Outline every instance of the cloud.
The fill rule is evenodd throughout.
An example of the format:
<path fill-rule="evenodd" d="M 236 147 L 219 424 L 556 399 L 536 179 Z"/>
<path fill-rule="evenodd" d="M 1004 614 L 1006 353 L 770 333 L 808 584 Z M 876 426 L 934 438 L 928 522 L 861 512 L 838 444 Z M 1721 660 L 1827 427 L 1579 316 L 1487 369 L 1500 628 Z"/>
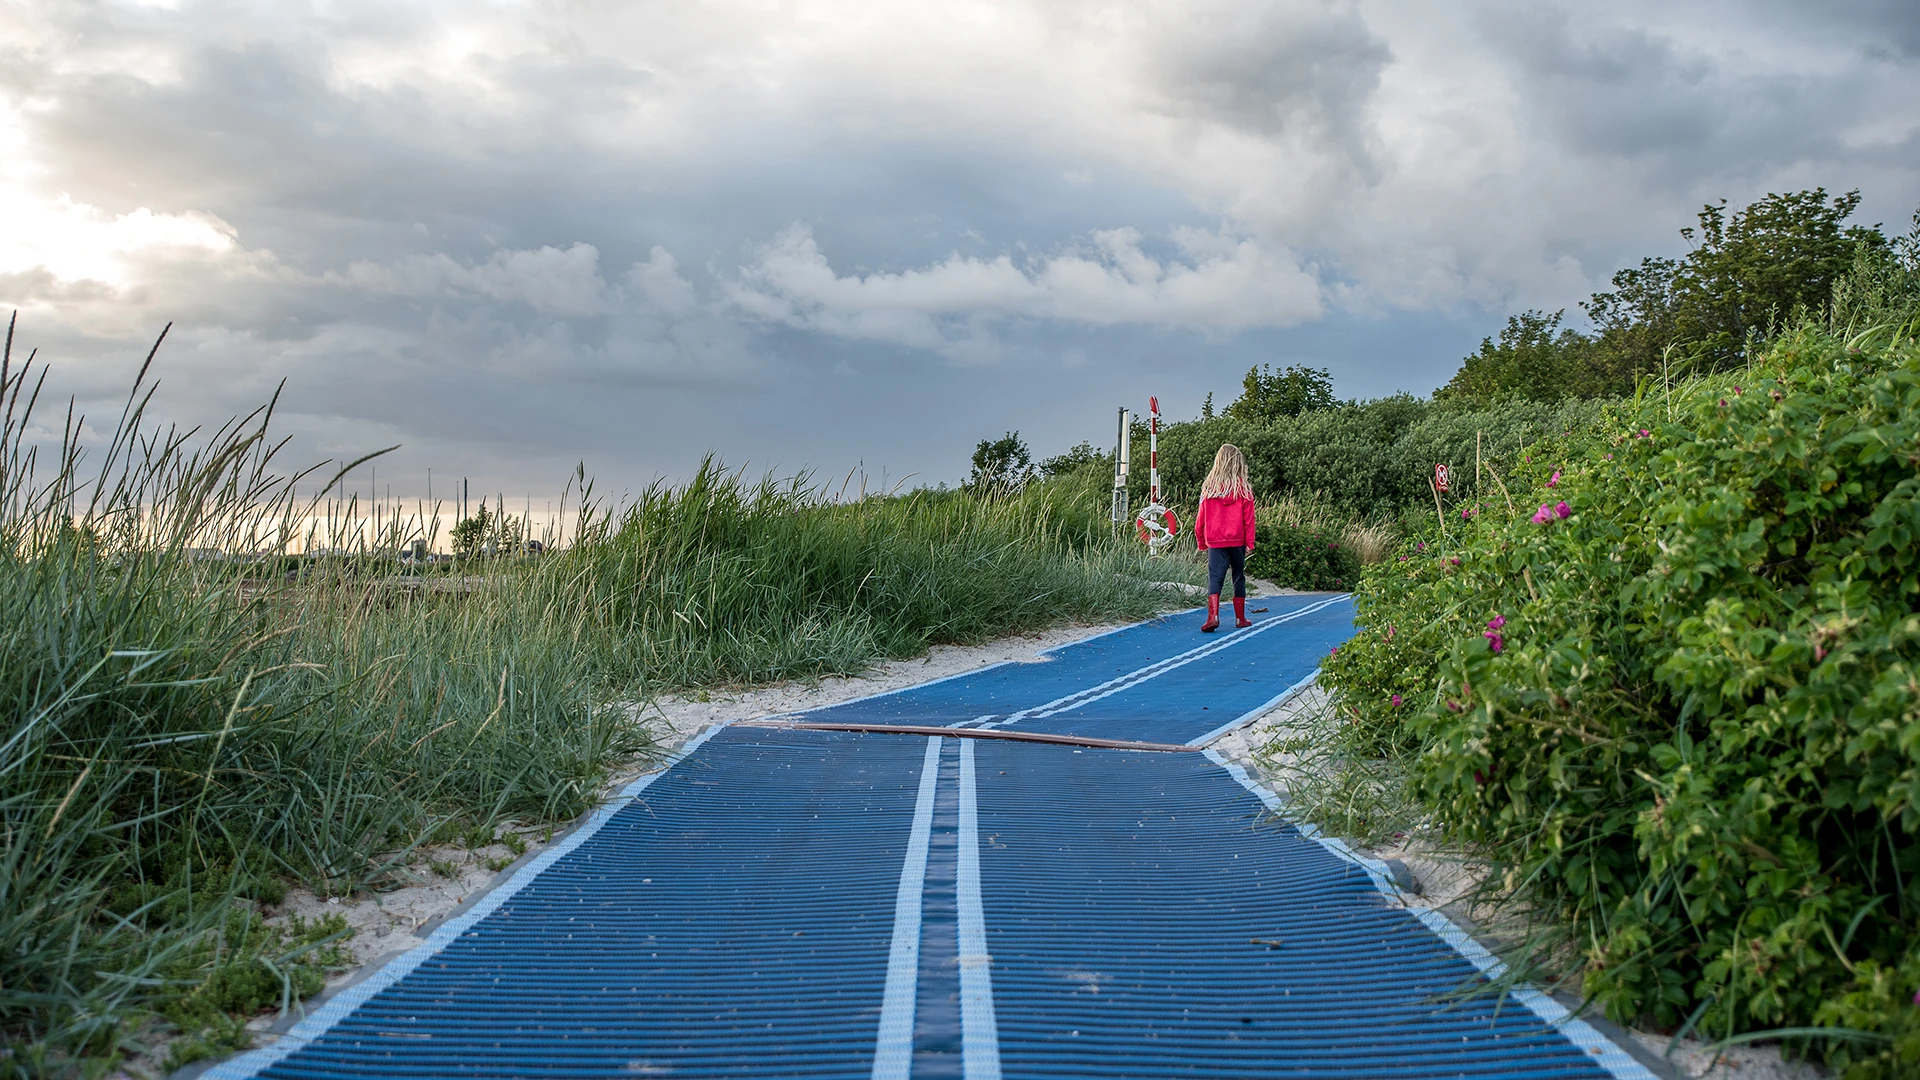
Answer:
<path fill-rule="evenodd" d="M 576 243 L 563 250 L 550 246 L 529 250 L 498 251 L 477 265 L 465 265 L 445 254 L 410 257 L 388 265 L 357 260 L 335 279 L 350 287 L 377 294 L 409 297 L 466 295 L 523 307 L 544 315 L 577 317 L 607 314 L 621 301 L 599 272 L 599 251 L 590 244 Z M 664 258 L 667 273 L 680 283 L 670 255 L 656 247 L 656 258 Z"/>
<path fill-rule="evenodd" d="M 52 200 L 35 199 L 16 188 L 0 188 L 0 215 L 11 223 L 0 236 L 0 274 L 39 268 L 62 280 L 125 284 L 134 277 L 132 264 L 156 258 L 216 258 L 235 249 L 234 229 L 215 215 L 191 210 L 179 213 L 157 213 L 143 206 L 119 215 L 76 202 L 64 192 Z"/>
<path fill-rule="evenodd" d="M 1090 326 L 1157 326 L 1219 331 L 1294 325 L 1321 315 L 1319 282 L 1288 252 L 1270 250 L 1252 238 L 1192 229 L 1175 229 L 1171 238 L 1175 252 L 1162 259 L 1143 251 L 1141 233 L 1130 226 L 1098 231 L 1076 249 L 1019 261 L 1007 254 L 986 258 L 954 254 L 927 266 L 899 271 L 841 275 L 833 269 L 808 226 L 796 223 L 759 248 L 728 286 L 728 296 L 742 310 L 759 319 L 855 339 L 876 340 L 978 359 L 991 329 L 1012 321 L 1046 319 Z"/>
<path fill-rule="evenodd" d="M 1162 393 L 1165 355 L 1178 354 L 1197 399 L 1271 359 L 1331 366 L 1345 393 L 1431 388 L 1511 309 L 1569 306 L 1641 254 L 1671 253 L 1699 204 L 1815 185 L 1865 190 L 1864 219 L 1903 222 L 1920 197 L 1920 20 L 1899 0 L 1662 2 L 1323 0 L 981 0 L 961 7 L 735 0 L 672 7 L 306 0 L 252 6 L 185 0 L 169 5 L 0 5 L 0 296 L 75 370 L 81 391 L 108 386 L 168 319 L 182 412 L 236 408 L 289 374 L 315 446 L 375 435 L 429 457 L 534 474 L 591 449 L 633 472 L 673 471 L 707 446 L 830 465 L 879 456 L 944 477 L 986 428 L 1023 428 L 1040 446 L 1092 437 L 1056 403 L 1099 394 Z M 871 448 L 855 441 L 865 419 L 885 411 L 914 417 Z M 974 392 L 996 420 L 950 405 Z"/>
<path fill-rule="evenodd" d="M 365 312 L 356 322 L 382 329 L 362 335 L 359 351 L 368 367 L 398 365 L 415 378 L 430 379 L 437 372 L 484 382 L 486 391 L 513 402 L 511 386 L 567 384 L 625 392 L 646 388 L 727 391 L 753 386 L 767 365 L 747 334 L 719 304 L 703 300 L 672 254 L 658 246 L 619 273 L 604 273 L 597 248 L 579 242 L 566 248 L 501 249 L 480 260 L 465 261 L 442 255 L 405 258 L 386 263 L 358 262 L 316 283 L 336 295 L 340 309 Z M 317 360 L 337 343 L 303 350 Z"/>
<path fill-rule="evenodd" d="M 1137 219 L 1139 194 L 1187 206 L 1190 226 L 1231 227 L 1271 249 L 1305 252 L 1375 310 L 1497 303 L 1564 279 L 1567 258 L 1593 284 L 1704 200 L 1749 197 L 1835 171 L 1821 163 L 1856 161 L 1864 184 L 1896 185 L 1920 124 L 1911 99 L 1913 17 L 1891 0 L 1855 0 L 1820 16 L 1768 1 L 1754 18 L 1728 18 L 1729 5 L 1413 4 L 1291 0 L 985 2 L 965 14 L 818 1 L 776 8 L 724 2 L 662 14 L 611 7 L 399 7 L 351 1 L 242 11 L 188 2 L 172 13 L 87 5 L 41 13 L 5 77 L 17 99 L 59 103 L 19 117 L 32 156 L 78 201 L 114 212 L 210 213 L 309 273 L 361 259 L 425 255 L 397 232 L 423 222 L 444 255 L 474 259 L 495 248 L 666 246 L 700 262 L 796 219 L 826 226 L 855 215 L 962 216 L 995 247 L 1053 247 L 1102 227 L 1161 228 L 1174 214 Z M 921 265 L 940 252 L 848 248 L 841 236 L 835 250 L 868 265 Z M 1037 221 L 1041 191 L 1064 184 L 1090 212 Z"/>

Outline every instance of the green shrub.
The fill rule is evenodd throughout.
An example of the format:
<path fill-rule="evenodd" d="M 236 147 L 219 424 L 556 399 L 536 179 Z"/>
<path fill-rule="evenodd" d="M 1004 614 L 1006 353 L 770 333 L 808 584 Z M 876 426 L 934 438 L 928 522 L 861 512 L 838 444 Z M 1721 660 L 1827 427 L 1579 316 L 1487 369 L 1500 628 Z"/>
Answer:
<path fill-rule="evenodd" d="M 1483 406 L 1453 401 L 1430 401 L 1399 395 L 1250 422 L 1223 416 L 1165 425 L 1159 437 L 1160 466 L 1167 505 L 1178 507 L 1186 521 L 1218 447 L 1226 441 L 1238 445 L 1247 456 L 1253 488 L 1263 502 L 1292 499 L 1319 504 L 1347 519 L 1391 520 L 1408 511 L 1432 513 L 1433 498 L 1428 485 L 1436 463 L 1449 464 L 1456 479 L 1455 496 L 1474 497 L 1476 452 L 1490 460 L 1520 459 L 1535 442 L 1592 424 L 1602 406 L 1589 400 L 1533 401 L 1515 398 Z M 1135 508 L 1145 502 L 1147 441 L 1144 429 L 1134 432 L 1130 497 Z"/>
<path fill-rule="evenodd" d="M 1656 390 L 1607 409 L 1596 426 L 1535 446 L 1507 482 L 1516 506 L 1497 494 L 1462 507 L 1466 515 L 1369 570 L 1358 593 L 1361 633 L 1327 662 L 1326 676 L 1353 724 L 1375 748 L 1415 751 L 1412 784 L 1423 806 L 1451 837 L 1479 848 L 1496 866 L 1496 880 L 1558 919 L 1585 962 L 1586 989 L 1616 1018 L 1674 1026 L 1699 1010 L 1698 1029 L 1711 1036 L 1813 1025 L 1865 1034 L 1805 1038 L 1856 1078 L 1900 1076 L 1915 1052 L 1914 997 L 1920 981 L 1920 479 L 1920 351 L 1910 326 L 1846 341 L 1814 328 L 1783 336 L 1755 367 Z"/>
<path fill-rule="evenodd" d="M 1247 573 L 1286 587 L 1307 590 L 1342 590 L 1350 588 L 1360 579 L 1360 559 L 1337 531 L 1309 525 L 1293 525 L 1274 521 L 1258 523 L 1256 548 L 1247 556 Z"/>

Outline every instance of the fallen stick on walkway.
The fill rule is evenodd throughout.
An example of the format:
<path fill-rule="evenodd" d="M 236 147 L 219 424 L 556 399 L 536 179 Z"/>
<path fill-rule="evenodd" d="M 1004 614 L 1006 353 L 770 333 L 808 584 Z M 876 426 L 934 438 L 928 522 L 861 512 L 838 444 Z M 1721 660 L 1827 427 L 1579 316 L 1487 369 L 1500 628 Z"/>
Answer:
<path fill-rule="evenodd" d="M 991 729 L 967 729 L 936 726 L 763 720 L 739 721 L 734 726 L 739 726 L 931 736 L 996 739 L 1046 743 L 1079 747 L 1119 749 L 1158 752 L 1198 752 L 1204 748 L 1197 746 Z"/>

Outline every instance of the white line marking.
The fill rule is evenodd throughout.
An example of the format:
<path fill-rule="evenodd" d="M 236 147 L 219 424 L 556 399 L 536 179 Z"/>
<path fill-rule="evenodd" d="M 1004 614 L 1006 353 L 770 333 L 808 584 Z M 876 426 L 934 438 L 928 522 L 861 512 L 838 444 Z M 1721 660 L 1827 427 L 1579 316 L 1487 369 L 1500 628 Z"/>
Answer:
<path fill-rule="evenodd" d="M 1364 857 L 1340 840 L 1323 835 L 1317 827 L 1288 818 L 1302 835 L 1314 840 L 1336 856 L 1365 870 L 1376 888 L 1387 897 L 1403 903 L 1414 916 L 1491 980 L 1499 978 L 1507 971 L 1507 966 L 1440 911 L 1414 903 L 1392 883 L 1388 868 L 1379 861 Z M 1619 1046 L 1549 996 L 1524 983 L 1510 991 L 1513 997 L 1619 1080 L 1657 1080 L 1654 1074 Z M 1285 803 L 1277 794 L 1250 776 L 1244 768 L 1209 748 L 1204 753 L 1277 814 L 1285 814 Z"/>
<path fill-rule="evenodd" d="M 1317 681 L 1318 667 L 1314 671 L 1266 702 L 1211 731 L 1188 741 L 1187 746 L 1203 746 L 1228 733 L 1251 722 L 1271 710 L 1276 708 Z"/>
<path fill-rule="evenodd" d="M 1199 613 L 1206 609 L 1201 607 L 1171 611 L 1147 620 L 1118 627 L 1045 650 L 1038 655 L 1053 656 L 1122 632 L 1164 621 L 1168 621 Z"/>
<path fill-rule="evenodd" d="M 943 738 L 930 738 L 925 755 L 911 831 L 897 891 L 895 916 L 871 1075 L 874 1080 L 907 1080 L 911 1071 L 922 918 L 922 900 L 929 856 L 930 836 Z"/>
<path fill-rule="evenodd" d="M 367 1000 L 404 977 L 508 901 L 548 867 L 584 843 L 650 785 L 691 754 L 727 724 L 715 724 L 688 741 L 657 770 L 635 780 L 558 843 L 521 867 L 509 880 L 487 894 L 464 913 L 439 926 L 424 943 L 396 958 L 373 974 L 337 994 L 269 1046 L 241 1055 L 201 1073 L 203 1080 L 246 1080 L 318 1039 Z"/>
<path fill-rule="evenodd" d="M 1173 670 L 1243 643 L 1265 631 L 1324 609 L 1348 598 L 1346 593 L 1258 623 L 1250 629 L 1233 633 L 1223 640 L 1209 642 L 1194 649 L 1142 667 L 1100 684 L 1009 715 L 1006 719 L 980 726 L 991 728 L 1002 728 L 1028 718 L 1042 718 L 1073 710 L 1129 689 Z"/>
<path fill-rule="evenodd" d="M 973 739 L 960 740 L 956 939 L 960 978 L 962 1022 L 963 1076 L 967 1080 L 1001 1080 L 1001 1070 L 991 972 L 991 958 L 986 943 L 981 885 Z"/>

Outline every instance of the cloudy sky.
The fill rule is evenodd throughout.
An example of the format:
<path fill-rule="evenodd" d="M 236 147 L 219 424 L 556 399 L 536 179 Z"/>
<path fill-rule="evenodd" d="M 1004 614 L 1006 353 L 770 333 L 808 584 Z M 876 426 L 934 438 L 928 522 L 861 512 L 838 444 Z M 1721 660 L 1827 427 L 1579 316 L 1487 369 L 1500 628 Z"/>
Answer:
<path fill-rule="evenodd" d="M 1173 416 L 1192 416 L 1209 390 L 1224 404 L 1252 363 L 1327 366 L 1344 397 L 1432 391 L 1509 312 L 1572 307 L 1625 263 L 1685 250 L 1677 231 L 1704 202 L 1817 186 L 1864 191 L 1861 219 L 1903 229 L 1920 199 L 1920 6 L 1901 0 L 1660 3 L 962 0 L 939 4 L 729 0 L 702 3 L 0 0 L 0 309 L 19 309 L 22 339 L 55 363 L 59 388 L 100 414 L 164 323 L 175 323 L 159 367 L 167 415 L 199 421 L 250 409 L 286 379 L 285 429 L 309 459 L 404 444 L 379 470 L 398 495 L 464 473 L 479 489 L 554 494 L 578 460 L 613 491 L 683 474 L 708 450 L 735 464 L 957 481 L 976 440 L 1018 428 L 1040 455 L 1110 436 L 1114 408 L 1158 393 Z"/>

